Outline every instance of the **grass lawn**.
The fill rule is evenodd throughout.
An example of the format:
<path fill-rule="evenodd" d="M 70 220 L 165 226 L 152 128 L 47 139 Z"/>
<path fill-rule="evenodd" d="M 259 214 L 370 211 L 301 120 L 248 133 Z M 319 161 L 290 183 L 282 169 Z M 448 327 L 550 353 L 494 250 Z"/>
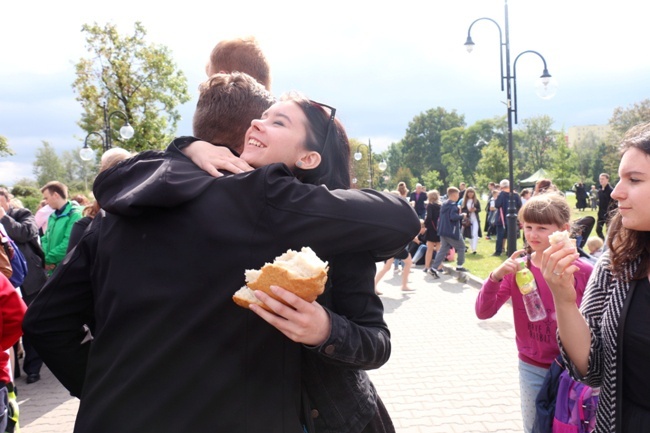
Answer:
<path fill-rule="evenodd" d="M 499 257 L 494 257 L 490 256 L 495 252 L 495 242 L 496 236 L 493 236 L 492 240 L 486 240 L 483 232 L 483 237 L 479 240 L 476 255 L 470 254 L 466 254 L 466 261 L 464 265 L 472 274 L 482 279 L 487 278 L 492 271 L 508 258 L 505 253 L 506 249 L 504 247 L 504 253 Z M 568 194 L 567 199 L 572 209 L 572 220 L 588 216 L 597 217 L 596 211 L 591 211 L 589 208 L 582 212 L 575 209 L 575 196 L 572 194 Z M 523 248 L 523 243 L 522 239 L 517 239 L 517 249 Z M 485 212 L 481 212 L 481 229 L 484 223 Z M 591 232 L 590 236 L 595 235 L 595 228 Z M 469 244 L 467 240 L 466 242 L 467 246 Z"/>

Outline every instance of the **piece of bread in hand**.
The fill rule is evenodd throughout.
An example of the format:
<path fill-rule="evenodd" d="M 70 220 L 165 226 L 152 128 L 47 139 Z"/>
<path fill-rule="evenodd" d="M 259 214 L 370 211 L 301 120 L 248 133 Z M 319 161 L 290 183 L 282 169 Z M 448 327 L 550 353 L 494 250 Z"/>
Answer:
<path fill-rule="evenodd" d="M 549 235 L 549 241 L 552 246 L 563 241 L 565 249 L 571 249 L 576 250 L 576 240 L 570 237 L 569 231 L 563 230 L 565 231 L 556 231 Z"/>
<path fill-rule="evenodd" d="M 254 295 L 253 290 L 261 290 L 278 301 L 285 303 L 270 291 L 270 285 L 279 286 L 293 293 L 308 302 L 312 302 L 323 292 L 327 279 L 328 263 L 323 261 L 308 247 L 304 247 L 298 252 L 291 249 L 275 259 L 273 263 L 266 263 L 260 270 L 245 270 L 246 284 L 233 295 L 234 302 L 241 307 L 248 308 L 251 303 L 257 304 L 268 310 L 269 308 Z"/>

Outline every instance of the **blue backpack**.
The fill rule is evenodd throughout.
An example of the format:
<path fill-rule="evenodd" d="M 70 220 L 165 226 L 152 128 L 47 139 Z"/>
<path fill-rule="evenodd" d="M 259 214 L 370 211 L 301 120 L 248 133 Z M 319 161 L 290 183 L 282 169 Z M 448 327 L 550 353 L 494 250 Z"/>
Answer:
<path fill-rule="evenodd" d="M 25 257 L 16 245 L 15 242 L 3 233 L 0 233 L 2 236 L 2 244 L 6 254 L 10 261 L 12 268 L 12 275 L 9 279 L 13 286 L 17 288 L 22 284 L 27 274 L 27 263 Z"/>

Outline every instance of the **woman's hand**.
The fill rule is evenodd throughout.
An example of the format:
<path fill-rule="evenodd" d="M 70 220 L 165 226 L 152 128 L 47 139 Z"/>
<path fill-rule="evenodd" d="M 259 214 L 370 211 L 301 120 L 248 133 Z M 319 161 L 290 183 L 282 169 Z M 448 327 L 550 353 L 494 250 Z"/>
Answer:
<path fill-rule="evenodd" d="M 250 309 L 293 341 L 311 346 L 319 346 L 325 342 L 330 335 L 331 323 L 329 315 L 322 306 L 315 301 L 310 304 L 294 294 L 278 286 L 271 286 L 272 292 L 290 305 L 285 305 L 259 290 L 255 291 L 256 297 L 274 311 L 272 313 L 257 305 L 251 304 Z"/>
<path fill-rule="evenodd" d="M 254 170 L 243 160 L 233 155 L 229 149 L 223 146 L 216 146 L 204 141 L 195 141 L 181 151 L 188 157 L 200 168 L 215 177 L 219 177 L 223 175 L 219 170 L 223 170 L 235 174 Z"/>
<path fill-rule="evenodd" d="M 553 295 L 555 303 L 570 303 L 575 305 L 576 301 L 576 294 L 574 284 L 574 273 L 580 269 L 572 263 L 580 257 L 574 248 L 564 248 L 564 243 L 559 243 L 555 245 L 552 245 L 543 252 L 541 271 Z"/>
<path fill-rule="evenodd" d="M 503 279 L 505 275 L 512 274 L 516 273 L 519 269 L 519 265 L 517 259 L 521 259 L 522 255 L 525 255 L 525 250 L 521 249 L 516 251 L 497 268 L 492 272 L 492 278 L 499 281 Z"/>

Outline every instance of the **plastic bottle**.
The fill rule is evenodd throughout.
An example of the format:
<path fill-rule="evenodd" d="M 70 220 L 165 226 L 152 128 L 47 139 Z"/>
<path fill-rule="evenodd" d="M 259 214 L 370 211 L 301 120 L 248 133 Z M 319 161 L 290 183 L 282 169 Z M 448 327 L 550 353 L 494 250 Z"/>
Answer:
<path fill-rule="evenodd" d="M 534 277 L 531 271 L 526 266 L 525 262 L 521 261 L 519 264 L 520 268 L 517 272 L 515 278 L 518 287 L 522 295 L 523 300 L 528 317 L 531 322 L 539 321 L 545 319 L 547 315 L 546 310 L 540 297 Z"/>

